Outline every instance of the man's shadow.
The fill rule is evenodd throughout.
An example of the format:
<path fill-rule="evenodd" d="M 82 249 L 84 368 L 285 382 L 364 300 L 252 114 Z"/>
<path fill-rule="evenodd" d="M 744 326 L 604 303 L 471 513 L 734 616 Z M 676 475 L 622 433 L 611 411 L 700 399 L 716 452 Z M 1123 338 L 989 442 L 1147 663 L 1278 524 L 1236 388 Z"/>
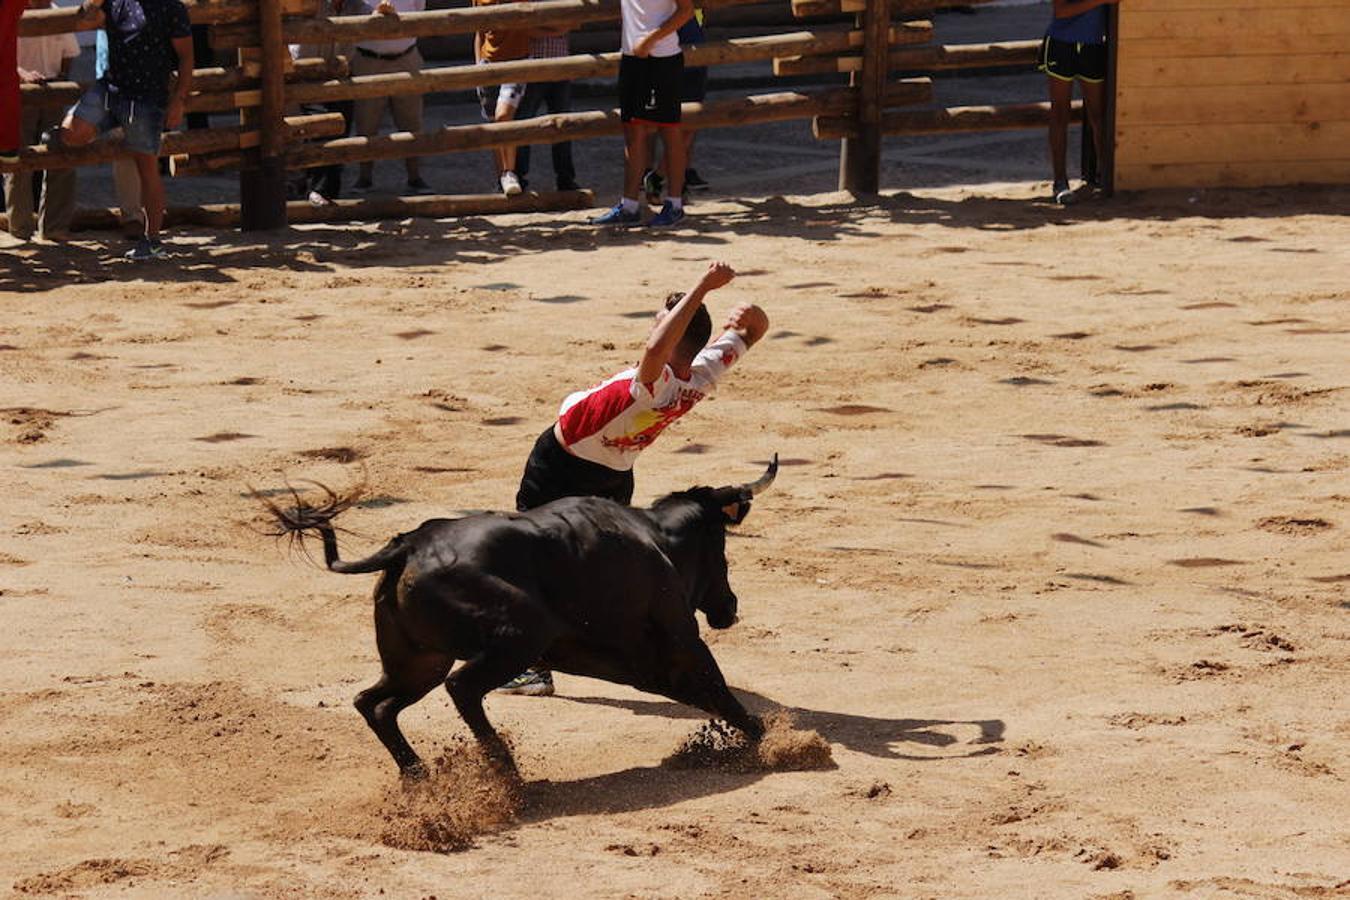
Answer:
<path fill-rule="evenodd" d="M 734 691 L 751 712 L 762 715 L 779 710 L 789 713 L 796 728 L 816 730 L 830 743 L 878 758 L 919 762 L 948 761 L 1000 753 L 995 745 L 1004 741 L 1005 725 L 1002 720 L 947 720 L 876 717 L 796 707 L 786 707 L 762 695 L 744 690 Z M 660 765 L 641 767 L 565 782 L 534 781 L 527 786 L 528 804 L 523 817 L 525 821 L 541 821 L 561 816 L 617 813 L 670 806 L 689 799 L 732 791 L 760 780 L 771 772 L 717 769 L 689 770 L 664 762 Z M 668 700 L 626 699 L 558 694 L 553 699 L 626 710 L 635 715 L 694 720 L 708 719 L 705 712 Z M 932 749 L 927 753 L 904 752 L 905 744 Z M 975 729 L 975 735 L 965 738 L 951 732 L 955 729 Z"/>

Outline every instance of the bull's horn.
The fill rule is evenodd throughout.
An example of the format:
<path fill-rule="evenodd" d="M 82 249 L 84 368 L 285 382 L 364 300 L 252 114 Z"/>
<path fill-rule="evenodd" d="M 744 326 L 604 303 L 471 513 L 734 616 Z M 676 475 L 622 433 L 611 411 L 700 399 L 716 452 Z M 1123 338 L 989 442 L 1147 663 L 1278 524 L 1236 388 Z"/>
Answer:
<path fill-rule="evenodd" d="M 744 489 L 752 497 L 757 495 L 769 487 L 775 479 L 779 464 L 777 452 L 775 453 L 765 473 L 758 479 L 754 482 L 747 484 Z"/>

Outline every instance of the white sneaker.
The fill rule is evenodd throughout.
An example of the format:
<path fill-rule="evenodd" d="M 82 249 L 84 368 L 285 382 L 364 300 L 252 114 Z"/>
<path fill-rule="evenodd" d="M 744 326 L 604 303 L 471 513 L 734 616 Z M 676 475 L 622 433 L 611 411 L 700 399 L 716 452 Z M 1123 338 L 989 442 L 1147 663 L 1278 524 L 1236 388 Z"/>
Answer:
<path fill-rule="evenodd" d="M 507 196 L 513 196 L 518 195 L 523 191 L 519 179 L 515 173 L 511 171 L 506 171 L 501 176 L 500 183 L 503 194 Z"/>

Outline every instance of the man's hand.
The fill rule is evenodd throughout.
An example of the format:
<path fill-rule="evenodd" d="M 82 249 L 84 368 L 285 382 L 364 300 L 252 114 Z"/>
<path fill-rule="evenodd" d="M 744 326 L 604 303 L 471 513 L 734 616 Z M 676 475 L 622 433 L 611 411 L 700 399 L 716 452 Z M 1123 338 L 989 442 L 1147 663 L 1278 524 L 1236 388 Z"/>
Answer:
<path fill-rule="evenodd" d="M 165 130 L 174 130 L 181 124 L 184 116 L 185 103 L 182 97 L 175 95 L 170 98 L 166 108 L 165 123 Z"/>
<path fill-rule="evenodd" d="M 633 49 L 634 56 L 645 58 L 649 56 L 657 39 L 657 32 L 649 32 L 641 37 Z"/>
<path fill-rule="evenodd" d="M 699 285 L 706 291 L 711 291 L 726 285 L 734 279 L 736 273 L 730 265 L 724 262 L 719 261 L 711 264 L 701 280 Z"/>
<path fill-rule="evenodd" d="M 388 16 L 394 18 L 398 18 L 398 12 L 389 0 L 381 0 L 375 10 L 375 14 L 383 16 Z"/>
<path fill-rule="evenodd" d="M 47 78 L 36 71 L 24 69 L 21 66 L 18 70 L 19 81 L 24 84 L 39 84 L 47 82 Z"/>
<path fill-rule="evenodd" d="M 759 306 L 752 304 L 741 304 L 732 309 L 725 325 L 725 330 L 735 331 L 743 338 L 748 346 L 752 345 L 762 338 L 767 331 L 769 323 L 767 315 Z"/>

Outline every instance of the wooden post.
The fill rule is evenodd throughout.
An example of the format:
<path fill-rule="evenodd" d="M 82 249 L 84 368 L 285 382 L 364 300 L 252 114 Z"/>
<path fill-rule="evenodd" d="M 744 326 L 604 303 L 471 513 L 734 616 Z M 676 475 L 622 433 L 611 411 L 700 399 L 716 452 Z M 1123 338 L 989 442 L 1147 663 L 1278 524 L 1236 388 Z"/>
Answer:
<path fill-rule="evenodd" d="M 247 168 L 241 171 L 241 226 L 244 231 L 275 230 L 285 228 L 287 223 L 285 157 L 285 131 L 283 122 L 286 58 L 289 52 L 282 35 L 283 0 L 259 0 L 259 30 L 261 46 L 261 109 L 255 113 L 241 111 L 241 122 L 254 115 L 261 135 L 260 163 L 257 168 Z M 245 62 L 241 51 L 241 66 Z"/>
<path fill-rule="evenodd" d="M 879 189 L 881 134 L 879 126 L 888 67 L 890 11 L 890 0 L 866 0 L 866 7 L 860 17 L 864 38 L 862 72 L 850 74 L 850 83 L 858 92 L 858 135 L 841 141 L 839 189 L 857 194 L 876 194 Z"/>

